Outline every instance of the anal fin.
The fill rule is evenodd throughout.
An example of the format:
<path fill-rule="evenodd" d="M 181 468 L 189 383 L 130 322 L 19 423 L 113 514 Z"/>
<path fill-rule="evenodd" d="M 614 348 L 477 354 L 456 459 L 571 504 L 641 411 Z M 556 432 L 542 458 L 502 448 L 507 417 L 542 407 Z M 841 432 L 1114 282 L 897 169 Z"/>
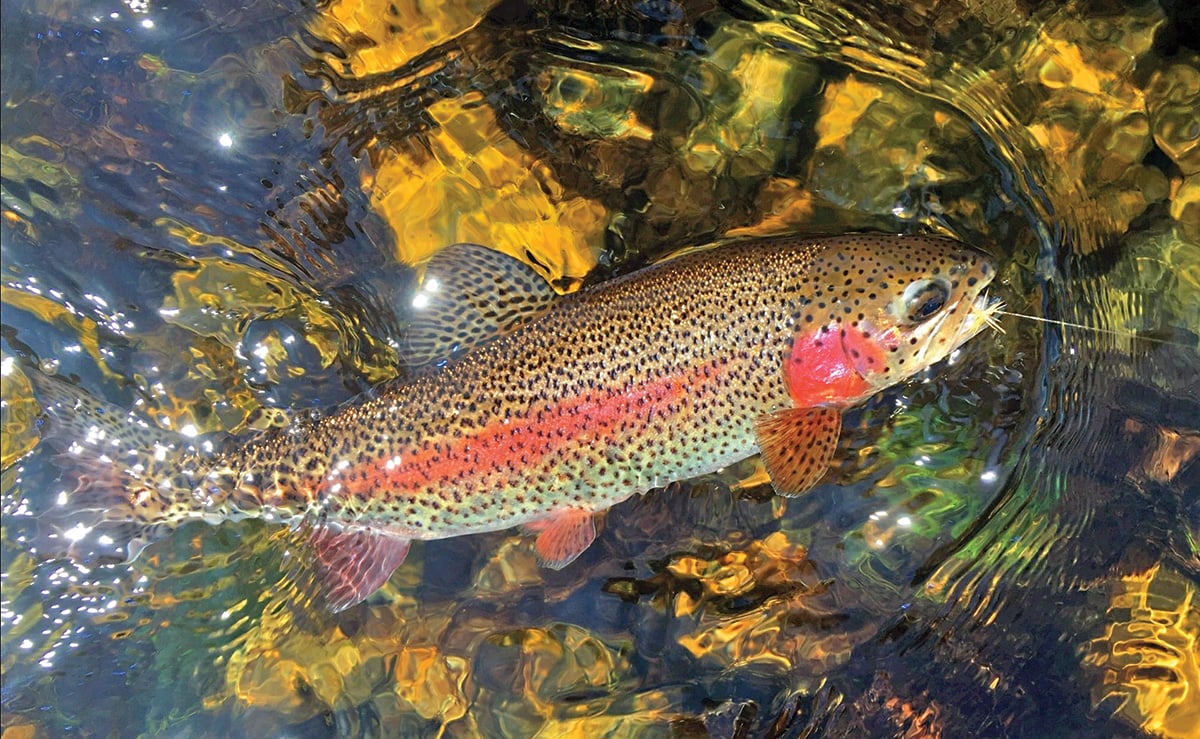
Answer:
<path fill-rule="evenodd" d="M 561 569 L 569 564 L 591 545 L 595 538 L 596 532 L 593 512 L 581 509 L 567 509 L 556 513 L 545 519 L 527 524 L 523 527 L 527 532 L 537 533 L 535 547 L 540 565 L 556 570 Z"/>
<path fill-rule="evenodd" d="M 328 606 L 332 612 L 337 613 L 363 600 L 380 588 L 405 559 L 411 541 L 374 531 L 337 531 L 322 527 L 314 532 L 309 542 L 316 557 L 316 568 Z"/>
<path fill-rule="evenodd" d="M 764 415 L 756 420 L 755 429 L 762 459 L 777 493 L 789 497 L 800 495 L 815 485 L 826 472 L 835 451 L 841 424 L 841 413 L 828 407 L 787 409 Z"/>

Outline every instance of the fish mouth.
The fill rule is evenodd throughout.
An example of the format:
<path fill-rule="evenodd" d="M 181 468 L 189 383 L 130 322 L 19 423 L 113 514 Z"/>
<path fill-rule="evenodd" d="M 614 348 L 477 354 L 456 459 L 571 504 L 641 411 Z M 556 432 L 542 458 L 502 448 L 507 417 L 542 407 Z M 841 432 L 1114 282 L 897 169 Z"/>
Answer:
<path fill-rule="evenodd" d="M 991 328 L 1003 334 L 1004 330 L 1000 324 L 997 315 L 1004 308 L 1005 304 L 1002 299 L 990 296 L 982 291 L 972 303 L 968 322 L 976 324 L 970 336 L 973 336 L 985 327 Z"/>
<path fill-rule="evenodd" d="M 1003 329 L 1000 324 L 996 314 L 1004 308 L 1004 303 L 1001 299 L 990 296 L 985 292 L 981 292 L 968 305 L 968 310 L 958 327 L 952 342 L 953 346 L 957 348 L 981 332 L 987 327 L 1003 333 Z"/>
<path fill-rule="evenodd" d="M 953 317 L 958 315 L 957 307 L 967 298 L 960 299 L 929 324 L 925 332 L 926 340 L 922 342 L 920 348 L 915 357 L 916 361 L 926 365 L 932 364 L 948 356 L 965 343 L 988 327 L 1004 332 L 995 314 L 1004 307 L 1003 301 L 989 296 L 982 291 L 965 305 L 967 309 L 958 319 L 956 327 L 952 323 Z M 936 342 L 931 339 L 944 331 L 954 331 L 950 339 L 947 343 Z"/>

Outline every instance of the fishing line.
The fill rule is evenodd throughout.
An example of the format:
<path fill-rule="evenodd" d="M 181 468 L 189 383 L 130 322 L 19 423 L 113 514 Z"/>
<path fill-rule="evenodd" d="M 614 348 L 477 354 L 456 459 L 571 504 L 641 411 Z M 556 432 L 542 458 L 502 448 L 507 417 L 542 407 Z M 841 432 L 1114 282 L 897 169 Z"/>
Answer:
<path fill-rule="evenodd" d="M 1124 331 L 1107 329 L 1056 319 L 1051 319 L 1039 316 L 1018 313 L 997 308 L 990 311 L 996 314 L 1024 318 L 1065 327 L 1069 327 L 1127 338 L 1137 339 L 1186 348 L 1192 348 L 1187 344 L 1181 342 L 1149 336 L 1132 331 Z"/>

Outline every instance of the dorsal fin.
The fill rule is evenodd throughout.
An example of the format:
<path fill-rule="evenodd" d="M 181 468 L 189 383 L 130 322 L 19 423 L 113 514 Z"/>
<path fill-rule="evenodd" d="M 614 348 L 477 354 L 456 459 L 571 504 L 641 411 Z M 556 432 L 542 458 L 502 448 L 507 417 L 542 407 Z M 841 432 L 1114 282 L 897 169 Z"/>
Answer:
<path fill-rule="evenodd" d="M 403 355 L 408 364 L 419 365 L 455 358 L 471 349 L 514 330 L 534 320 L 548 310 L 558 297 L 549 284 L 528 265 L 512 257 L 477 244 L 457 243 L 438 251 L 426 265 L 420 286 L 413 299 L 411 324 L 408 329 Z"/>

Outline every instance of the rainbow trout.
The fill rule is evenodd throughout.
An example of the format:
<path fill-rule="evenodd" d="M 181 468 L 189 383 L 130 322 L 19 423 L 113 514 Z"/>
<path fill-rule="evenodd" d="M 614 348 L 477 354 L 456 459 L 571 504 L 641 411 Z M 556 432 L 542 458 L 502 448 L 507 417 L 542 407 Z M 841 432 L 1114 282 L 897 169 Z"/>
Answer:
<path fill-rule="evenodd" d="M 411 540 L 443 538 L 520 526 L 533 533 L 540 563 L 563 568 L 594 541 L 594 515 L 639 492 L 718 469 L 760 451 L 776 492 L 792 497 L 815 485 L 827 468 L 839 437 L 841 411 L 941 360 L 988 324 L 993 306 L 983 292 L 996 273 L 987 257 L 956 242 L 928 237 L 851 235 L 827 238 L 776 238 L 694 250 L 609 282 L 560 297 L 525 263 L 474 244 L 447 247 L 429 261 L 415 297 L 406 353 L 421 365 L 411 376 L 385 384 L 320 419 L 301 420 L 223 451 L 208 453 L 47 377 L 35 382 L 45 407 L 45 436 L 69 461 L 60 498 L 72 510 L 98 512 L 69 539 L 97 527 L 134 557 L 144 543 L 191 519 L 220 520 L 253 516 L 307 527 L 328 605 L 337 611 L 359 602 L 380 587 L 403 560 Z"/>

